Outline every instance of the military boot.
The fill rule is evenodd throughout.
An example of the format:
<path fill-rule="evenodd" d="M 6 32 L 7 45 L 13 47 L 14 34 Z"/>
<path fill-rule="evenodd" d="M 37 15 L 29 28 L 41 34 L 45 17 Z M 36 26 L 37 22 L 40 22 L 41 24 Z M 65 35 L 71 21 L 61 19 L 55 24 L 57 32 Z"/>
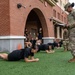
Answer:
<path fill-rule="evenodd" d="M 75 57 L 74 57 L 67 62 L 75 62 Z"/>

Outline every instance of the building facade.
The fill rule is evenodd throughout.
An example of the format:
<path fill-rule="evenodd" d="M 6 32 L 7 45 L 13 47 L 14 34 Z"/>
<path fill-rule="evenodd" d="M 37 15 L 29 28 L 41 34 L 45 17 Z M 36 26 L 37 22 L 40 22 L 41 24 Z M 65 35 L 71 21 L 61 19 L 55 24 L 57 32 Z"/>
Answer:
<path fill-rule="evenodd" d="M 57 0 L 12 0 L 14 1 L 10 0 L 0 0 L 0 50 L 2 51 L 6 50 L 4 51 L 8 51 L 10 52 L 16 49 L 17 49 L 18 45 L 21 44 L 23 49 L 24 47 L 24 41 L 25 37 L 24 35 L 25 29 L 26 27 L 29 33 L 29 38 L 31 39 L 32 37 L 36 37 L 37 35 L 38 29 L 41 27 L 43 30 L 43 42 L 45 43 L 54 42 L 52 41 L 56 38 L 58 39 L 63 38 L 63 27 L 67 22 L 67 14 L 56 4 L 57 2 Z"/>
<path fill-rule="evenodd" d="M 57 5 L 64 10 L 64 8 L 65 4 L 66 4 L 70 1 L 68 0 L 58 0 L 58 1 Z"/>
<path fill-rule="evenodd" d="M 55 38 L 59 39 L 63 39 L 63 26 L 67 24 L 67 15 L 68 13 L 64 11 L 64 5 L 70 1 L 68 0 L 58 0 L 58 1 L 57 5 L 53 7 L 53 20 L 54 30 Z"/>

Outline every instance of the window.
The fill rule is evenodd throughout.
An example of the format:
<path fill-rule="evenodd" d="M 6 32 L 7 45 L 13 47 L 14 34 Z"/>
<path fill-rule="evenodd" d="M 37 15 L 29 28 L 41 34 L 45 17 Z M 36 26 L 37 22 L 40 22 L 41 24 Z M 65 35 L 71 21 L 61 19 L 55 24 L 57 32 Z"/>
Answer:
<path fill-rule="evenodd" d="M 66 18 L 64 16 L 64 21 L 66 24 Z"/>
<path fill-rule="evenodd" d="M 56 10 L 53 10 L 53 16 L 56 17 Z"/>
<path fill-rule="evenodd" d="M 63 15 L 61 15 L 61 19 L 63 22 Z"/>
<path fill-rule="evenodd" d="M 58 13 L 58 19 L 60 19 L 60 13 Z"/>
<path fill-rule="evenodd" d="M 54 25 L 54 35 L 56 39 L 57 37 L 57 27 L 58 26 Z"/>

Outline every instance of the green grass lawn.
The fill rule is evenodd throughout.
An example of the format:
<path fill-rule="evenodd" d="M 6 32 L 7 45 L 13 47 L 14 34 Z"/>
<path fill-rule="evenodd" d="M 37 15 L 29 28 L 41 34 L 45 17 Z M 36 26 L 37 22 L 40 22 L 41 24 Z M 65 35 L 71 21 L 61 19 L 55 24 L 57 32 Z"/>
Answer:
<path fill-rule="evenodd" d="M 63 48 L 55 50 L 56 52 L 53 54 L 48 54 L 44 52 L 42 52 L 38 53 L 34 56 L 37 57 L 41 60 L 39 62 L 25 63 L 22 59 L 21 61 L 13 62 L 3 61 L 5 60 L 0 59 L 0 75 L 75 75 L 75 63 L 68 63 L 68 61 L 71 57 L 72 59 L 72 56 L 70 52 L 71 51 L 65 52 L 63 52 Z"/>

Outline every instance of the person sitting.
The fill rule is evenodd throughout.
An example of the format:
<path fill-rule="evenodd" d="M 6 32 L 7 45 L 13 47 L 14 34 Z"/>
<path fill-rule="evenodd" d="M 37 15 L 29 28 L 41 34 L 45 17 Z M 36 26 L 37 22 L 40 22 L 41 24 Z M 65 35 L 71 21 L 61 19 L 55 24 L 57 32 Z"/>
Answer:
<path fill-rule="evenodd" d="M 25 49 L 27 47 L 31 48 L 32 47 L 32 43 L 30 42 L 25 42 Z"/>
<path fill-rule="evenodd" d="M 15 50 L 8 54 L 6 53 L 2 53 L 0 54 L 0 58 L 5 59 L 3 60 L 14 61 L 19 61 L 20 59 L 24 59 L 25 62 L 36 62 L 40 60 L 37 58 L 35 60 L 34 55 L 37 51 L 36 49 L 28 48 L 30 47 L 25 47 L 25 49 Z M 30 57 L 30 58 L 29 59 L 29 57 Z"/>
<path fill-rule="evenodd" d="M 42 28 L 39 28 L 38 33 L 38 39 L 41 40 L 42 40 L 43 35 L 43 31 Z"/>
<path fill-rule="evenodd" d="M 52 51 L 51 49 L 52 49 L 50 45 L 46 44 L 42 44 L 42 41 L 40 40 L 36 40 L 36 41 L 35 45 L 30 42 L 28 42 L 26 43 L 26 47 L 30 47 L 36 50 L 38 51 L 36 52 L 45 51 L 47 52 L 45 53 L 54 53 L 53 49 Z"/>
<path fill-rule="evenodd" d="M 32 38 L 30 41 L 30 43 L 33 45 L 31 46 L 35 46 L 36 40 L 37 39 Z"/>

